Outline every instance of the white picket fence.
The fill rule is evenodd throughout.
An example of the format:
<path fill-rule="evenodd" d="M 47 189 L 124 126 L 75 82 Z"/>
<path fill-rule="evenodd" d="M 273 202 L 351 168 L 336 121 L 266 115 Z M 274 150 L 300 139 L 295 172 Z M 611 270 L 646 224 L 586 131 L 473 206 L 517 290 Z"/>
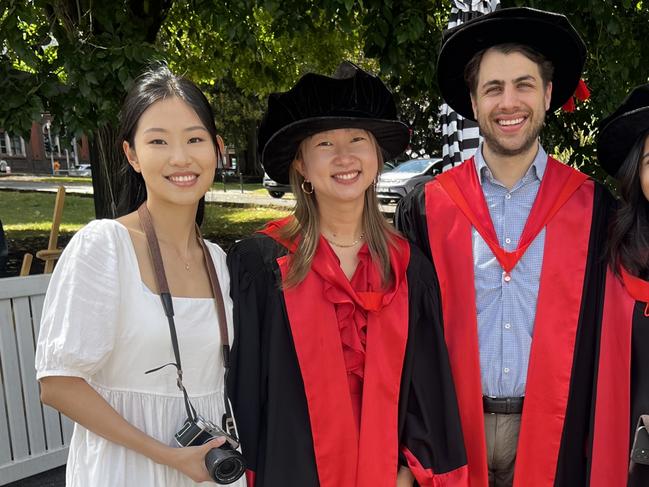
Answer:
<path fill-rule="evenodd" d="M 36 380 L 34 365 L 35 343 L 38 336 L 43 303 L 50 275 L 31 276 L 0 279 L 0 485 L 4 485 L 65 464 L 73 426 L 73 422 L 55 410 L 42 404 L 39 397 L 39 386 Z"/>

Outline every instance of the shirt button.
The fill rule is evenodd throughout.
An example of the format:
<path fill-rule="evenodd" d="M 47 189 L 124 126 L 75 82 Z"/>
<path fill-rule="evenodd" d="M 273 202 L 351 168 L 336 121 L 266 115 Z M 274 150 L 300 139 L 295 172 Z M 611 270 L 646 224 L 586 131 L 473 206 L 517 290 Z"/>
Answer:
<path fill-rule="evenodd" d="M 505 329 L 509 329 L 511 328 L 511 324 L 509 323 L 505 323 L 504 327 Z"/>
<path fill-rule="evenodd" d="M 506 367 L 502 370 L 506 373 L 506 374 L 510 372 L 510 368 Z"/>
<path fill-rule="evenodd" d="M 510 238 L 506 238 L 505 241 L 505 243 L 509 244 L 511 243 L 511 239 Z"/>
<path fill-rule="evenodd" d="M 511 281 L 511 274 L 508 272 L 503 272 L 503 280 L 508 283 Z"/>
<path fill-rule="evenodd" d="M 511 199 L 512 196 L 511 193 L 506 193 L 505 196 L 506 199 Z"/>

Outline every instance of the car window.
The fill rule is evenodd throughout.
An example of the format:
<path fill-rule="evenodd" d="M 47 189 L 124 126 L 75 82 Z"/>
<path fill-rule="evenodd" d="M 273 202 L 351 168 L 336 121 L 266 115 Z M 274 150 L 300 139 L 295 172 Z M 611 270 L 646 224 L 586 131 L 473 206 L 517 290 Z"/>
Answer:
<path fill-rule="evenodd" d="M 429 159 L 421 159 L 417 160 L 413 160 L 407 161 L 399 165 L 394 169 L 389 172 L 412 173 L 421 173 L 426 171 L 433 163 L 433 161 Z"/>

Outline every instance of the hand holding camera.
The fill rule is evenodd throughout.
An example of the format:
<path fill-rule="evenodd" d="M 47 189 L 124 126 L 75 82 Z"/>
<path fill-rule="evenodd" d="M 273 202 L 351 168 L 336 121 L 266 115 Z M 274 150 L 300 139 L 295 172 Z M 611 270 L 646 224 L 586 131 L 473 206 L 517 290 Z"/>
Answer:
<path fill-rule="evenodd" d="M 169 448 L 170 454 L 166 463 L 171 467 L 177 470 L 197 483 L 202 482 L 214 482 L 207 469 L 205 463 L 205 459 L 209 451 L 214 448 L 219 448 L 225 442 L 223 438 L 216 438 L 202 445 L 180 448 L 173 447 Z"/>
<path fill-rule="evenodd" d="M 221 485 L 226 485 L 232 483 L 241 477 L 245 471 L 245 462 L 241 454 L 236 451 L 238 444 L 237 440 L 213 423 L 195 414 L 194 418 L 188 418 L 174 437 L 179 447 L 189 447 L 201 445 L 213 445 L 204 455 L 204 464 L 209 474 L 210 479 Z M 218 445 L 215 440 L 219 440 Z"/>

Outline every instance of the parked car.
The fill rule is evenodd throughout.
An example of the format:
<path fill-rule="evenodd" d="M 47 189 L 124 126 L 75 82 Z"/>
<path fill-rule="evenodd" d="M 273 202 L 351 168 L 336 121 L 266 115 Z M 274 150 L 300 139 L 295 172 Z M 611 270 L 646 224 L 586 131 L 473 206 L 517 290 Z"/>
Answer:
<path fill-rule="evenodd" d="M 0 173 L 9 173 L 11 170 L 6 160 L 0 160 Z"/>
<path fill-rule="evenodd" d="M 281 198 L 285 195 L 283 194 L 292 192 L 290 184 L 285 184 L 279 183 L 270 178 L 266 173 L 264 173 L 262 185 L 267 190 L 271 197 L 276 198 Z"/>
<path fill-rule="evenodd" d="M 382 203 L 397 202 L 413 189 L 419 184 L 429 180 L 440 171 L 439 164 L 443 159 L 414 159 L 403 162 L 390 171 L 385 172 L 380 175 L 376 187 L 377 196 Z"/>
<path fill-rule="evenodd" d="M 69 170 L 69 175 L 72 176 L 86 177 L 90 177 L 92 176 L 91 169 L 91 165 L 89 164 L 81 164 L 72 169 Z"/>
<path fill-rule="evenodd" d="M 395 162 L 391 161 L 384 161 L 383 164 L 382 173 L 384 173 L 389 171 L 395 168 L 397 165 Z"/>

